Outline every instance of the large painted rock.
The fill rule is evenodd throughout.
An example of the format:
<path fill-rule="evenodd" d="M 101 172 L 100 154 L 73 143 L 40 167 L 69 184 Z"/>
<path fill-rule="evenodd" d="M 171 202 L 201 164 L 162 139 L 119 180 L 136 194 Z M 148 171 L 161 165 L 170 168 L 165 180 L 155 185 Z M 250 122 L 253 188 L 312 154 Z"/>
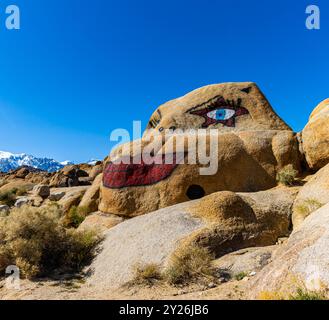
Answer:
<path fill-rule="evenodd" d="M 255 84 L 251 83 L 228 83 L 201 88 L 181 98 L 169 102 L 156 110 L 142 139 L 121 146 L 111 153 L 104 165 L 104 171 L 99 211 L 130 217 L 143 214 L 186 201 L 200 198 L 215 192 L 225 190 L 237 192 L 251 192 L 273 188 L 276 184 L 276 173 L 290 163 L 297 169 L 301 168 L 297 137 L 275 113 Z"/>
<path fill-rule="evenodd" d="M 303 147 L 305 154 L 307 162 L 311 169 L 316 170 L 320 169 L 329 163 L 329 99 L 326 99 L 317 106 L 311 115 L 308 123 L 304 129 L 302 133 L 303 143 Z"/>

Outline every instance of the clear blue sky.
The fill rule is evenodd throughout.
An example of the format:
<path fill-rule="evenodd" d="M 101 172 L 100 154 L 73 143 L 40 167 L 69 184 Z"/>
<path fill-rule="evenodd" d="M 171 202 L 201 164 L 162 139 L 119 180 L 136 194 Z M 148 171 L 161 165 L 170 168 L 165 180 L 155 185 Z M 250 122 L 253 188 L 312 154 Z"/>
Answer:
<path fill-rule="evenodd" d="M 311 111 L 317 103 L 329 96 L 329 5 L 327 0 L 247 0 L 89 0 L 12 0 L 0 2 L 0 150 L 30 153 L 39 156 L 46 156 L 61 160 L 85 161 L 92 157 L 103 158 L 110 150 L 109 135 L 112 130 L 118 128 L 132 129 L 132 120 L 142 120 L 144 124 L 158 105 L 198 87 L 208 84 L 232 81 L 256 81 L 277 111 L 297 132 L 303 128 Z M 18 4 L 21 10 L 21 30 L 17 32 L 4 30 L 6 4 Z M 310 31 L 305 28 L 305 7 L 310 4 L 319 4 L 321 11 L 321 31 Z"/>

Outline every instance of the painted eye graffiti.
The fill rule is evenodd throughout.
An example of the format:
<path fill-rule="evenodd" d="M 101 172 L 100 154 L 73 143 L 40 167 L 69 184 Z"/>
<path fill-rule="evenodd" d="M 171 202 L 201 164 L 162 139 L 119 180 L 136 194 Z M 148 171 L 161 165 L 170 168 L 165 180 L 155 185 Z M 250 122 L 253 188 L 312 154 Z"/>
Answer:
<path fill-rule="evenodd" d="M 212 125 L 218 124 L 220 123 L 227 127 L 235 127 L 236 117 L 249 114 L 249 111 L 245 108 L 241 106 L 241 98 L 236 102 L 232 100 L 226 100 L 221 96 L 212 99 L 204 104 L 196 106 L 188 111 L 191 115 L 197 115 L 203 117 L 205 121 L 202 125 L 202 128 L 206 128 Z M 208 106 L 200 110 L 195 110 L 206 105 Z"/>
<path fill-rule="evenodd" d="M 225 121 L 223 120 L 228 120 L 234 116 L 235 115 L 235 111 L 231 109 L 218 109 L 213 111 L 212 111 L 208 113 L 207 114 L 208 117 L 212 119 L 220 121 L 220 120 Z"/>

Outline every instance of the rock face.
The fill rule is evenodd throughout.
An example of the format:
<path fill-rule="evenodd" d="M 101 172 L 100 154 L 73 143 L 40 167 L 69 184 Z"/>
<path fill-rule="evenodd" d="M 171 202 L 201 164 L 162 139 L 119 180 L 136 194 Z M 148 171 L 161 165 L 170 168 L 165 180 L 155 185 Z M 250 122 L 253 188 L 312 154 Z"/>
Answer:
<path fill-rule="evenodd" d="M 311 169 L 317 170 L 323 167 L 329 163 L 329 99 L 326 99 L 317 106 L 311 115 L 308 123 L 302 132 L 303 146 L 307 162 Z"/>
<path fill-rule="evenodd" d="M 86 179 L 83 178 L 88 178 L 89 176 L 88 172 L 82 169 L 82 168 L 87 169 L 89 170 L 91 166 L 87 165 L 70 165 L 65 167 L 61 170 L 55 173 L 52 177 L 49 183 L 50 187 L 64 187 L 62 188 L 69 187 L 74 187 L 84 185 L 86 185 Z M 90 185 L 89 179 L 87 185 Z"/>
<path fill-rule="evenodd" d="M 171 253 L 176 249 L 180 241 L 195 231 L 201 228 L 204 224 L 201 220 L 193 217 L 186 210 L 187 204 L 181 204 L 174 207 L 164 209 L 148 215 L 135 218 L 124 222 L 109 230 L 102 245 L 103 249 L 91 265 L 92 276 L 88 280 L 89 285 L 99 288 L 106 288 L 119 287 L 132 279 L 135 265 L 138 263 L 154 263 L 163 265 L 166 261 Z"/>
<path fill-rule="evenodd" d="M 62 206 L 64 212 L 67 212 L 73 206 L 78 206 L 81 200 L 88 189 L 90 187 L 86 186 L 81 186 L 77 187 L 74 187 L 61 189 L 65 192 L 65 194 L 58 202 L 58 204 Z"/>
<path fill-rule="evenodd" d="M 285 293 L 294 290 L 296 286 L 305 286 L 308 290 L 315 291 L 324 289 L 329 287 L 329 256 L 328 252 L 329 238 L 329 204 L 310 215 L 302 224 L 290 237 L 288 241 L 275 255 L 272 262 L 261 271 L 255 280 L 251 289 L 252 294 L 250 298 L 257 298 L 261 292 L 280 292 Z"/>
<path fill-rule="evenodd" d="M 329 164 L 320 170 L 312 177 L 309 180 L 301 189 L 298 195 L 294 204 L 293 213 L 292 219 L 294 228 L 297 228 L 305 219 L 309 214 L 316 210 L 323 205 L 327 204 L 329 201 Z"/>
<path fill-rule="evenodd" d="M 174 160 L 172 166 L 164 163 L 156 164 L 147 164 L 143 162 L 139 165 L 131 164 L 125 165 L 112 163 L 123 158 L 121 150 L 126 146 L 121 147 L 112 156 L 111 161 L 106 162 L 101 191 L 101 201 L 99 209 L 104 212 L 126 216 L 135 216 L 154 211 L 160 208 L 195 199 L 223 190 L 228 190 L 236 192 L 251 192 L 268 189 L 276 186 L 276 173 L 285 166 L 291 163 L 298 171 L 300 167 L 300 162 L 297 139 L 291 131 L 268 131 L 245 131 L 226 133 L 203 133 L 198 138 L 199 142 L 202 140 L 206 141 L 204 153 L 211 154 L 210 165 L 203 165 L 199 159 L 193 164 L 187 164 L 189 157 L 186 153 L 191 154 L 188 143 L 190 137 L 188 133 L 180 136 L 180 141 L 176 142 L 176 150 L 182 150 L 173 154 Z M 172 141 L 165 141 L 164 146 L 160 143 L 155 158 L 162 157 L 162 153 Z M 200 174 L 200 169 L 204 167 L 213 169 L 209 175 Z M 147 149 L 148 143 L 138 141 L 133 143 L 134 146 L 142 142 Z M 178 138 L 174 134 L 171 138 Z"/>
<path fill-rule="evenodd" d="M 214 261 L 213 265 L 214 265 L 219 272 L 226 273 L 232 277 L 234 277 L 242 273 L 248 276 L 248 275 L 256 273 L 263 269 L 266 265 L 270 263 L 273 253 L 277 248 L 277 246 L 267 246 L 269 247 L 249 248 L 240 250 L 230 254 L 228 254 Z"/>
<path fill-rule="evenodd" d="M 31 191 L 35 185 L 31 183 L 27 182 L 26 182 L 23 180 L 13 180 L 15 181 L 11 181 L 1 187 L 0 186 L 0 191 L 1 193 L 4 192 L 12 191 L 14 189 L 23 189 L 27 191 Z"/>
<path fill-rule="evenodd" d="M 100 188 L 102 181 L 102 173 L 95 178 L 95 179 L 92 186 L 87 190 L 82 199 L 79 205 L 79 207 L 81 207 L 85 208 L 86 212 L 90 213 L 93 212 L 97 211 L 99 203 L 100 192 Z"/>
<path fill-rule="evenodd" d="M 135 264 L 143 264 L 155 263 L 165 267 L 171 256 L 181 245 L 188 243 L 197 243 L 210 249 L 219 257 L 229 252 L 250 246 L 275 244 L 279 238 L 289 233 L 291 209 L 296 193 L 293 188 L 278 188 L 272 190 L 249 194 L 237 194 L 230 192 L 218 192 L 202 199 L 180 204 L 125 221 L 108 231 L 103 245 L 103 249 L 92 264 L 91 269 L 93 273 L 88 282 L 93 286 L 117 287 L 132 279 Z"/>
<path fill-rule="evenodd" d="M 105 214 L 101 212 L 95 212 L 86 217 L 86 218 L 79 227 L 79 230 L 98 230 L 101 232 L 105 232 L 110 229 L 124 221 L 124 219 L 115 215 L 107 214 Z"/>

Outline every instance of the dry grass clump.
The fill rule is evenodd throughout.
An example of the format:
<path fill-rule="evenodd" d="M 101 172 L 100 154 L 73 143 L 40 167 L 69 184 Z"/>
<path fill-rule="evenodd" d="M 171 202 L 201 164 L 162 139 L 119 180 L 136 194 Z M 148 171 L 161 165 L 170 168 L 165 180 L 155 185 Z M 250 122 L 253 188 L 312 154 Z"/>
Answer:
<path fill-rule="evenodd" d="M 315 199 L 308 199 L 303 202 L 303 203 L 298 205 L 295 209 L 296 213 L 306 218 L 308 216 L 323 206 L 323 204 L 317 200 Z"/>
<path fill-rule="evenodd" d="M 305 288 L 297 288 L 295 292 L 292 294 L 285 294 L 278 292 L 272 292 L 264 291 L 266 292 L 261 292 L 259 296 L 259 300 L 292 300 L 290 301 L 297 300 L 328 300 L 325 293 L 323 292 L 318 292 L 306 290 Z"/>
<path fill-rule="evenodd" d="M 160 266 L 156 264 L 150 263 L 152 264 L 136 265 L 135 267 L 134 274 L 134 278 L 128 284 L 128 286 L 149 285 L 153 285 L 156 282 L 162 280 L 162 276 L 160 268 Z"/>
<path fill-rule="evenodd" d="M 309 291 L 302 288 L 298 288 L 295 294 L 290 295 L 288 300 L 327 300 L 326 296 L 324 292 L 319 292 Z"/>
<path fill-rule="evenodd" d="M 293 165 L 288 165 L 279 171 L 276 178 L 279 183 L 284 185 L 287 186 L 292 186 L 295 184 L 297 175 L 298 175 L 298 171 L 294 169 Z"/>
<path fill-rule="evenodd" d="M 67 229 L 61 224 L 60 219 L 62 213 L 58 206 L 50 206 L 46 208 L 41 208 L 25 207 L 12 210 L 10 215 L 0 220 L 0 272 L 4 275 L 4 271 L 8 265 L 16 265 L 20 270 L 22 277 L 31 278 L 50 275 L 56 272 L 79 272 L 84 265 L 90 261 L 94 256 L 97 245 L 101 242 L 101 237 L 92 231 L 80 232 L 71 229 Z"/>
<path fill-rule="evenodd" d="M 172 255 L 171 260 L 167 269 L 164 275 L 165 279 L 168 283 L 173 285 L 180 284 L 184 284 L 188 282 L 191 282 L 206 278 L 214 278 L 215 271 L 210 263 L 214 260 L 214 257 L 207 248 L 201 247 L 195 244 L 191 244 L 187 246 L 184 246 L 179 249 Z"/>

